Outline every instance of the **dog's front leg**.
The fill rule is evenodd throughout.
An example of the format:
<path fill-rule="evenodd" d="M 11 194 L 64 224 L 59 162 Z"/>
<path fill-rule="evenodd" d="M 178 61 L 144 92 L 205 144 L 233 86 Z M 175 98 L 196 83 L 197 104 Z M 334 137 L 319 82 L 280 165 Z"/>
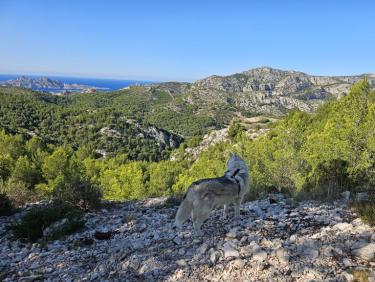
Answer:
<path fill-rule="evenodd" d="M 235 207 L 235 217 L 238 218 L 240 217 L 240 213 L 241 201 L 242 203 L 241 199 L 240 199 L 236 201 L 235 205 L 234 209 Z"/>
<path fill-rule="evenodd" d="M 223 217 L 225 220 L 228 216 L 228 205 L 226 204 L 224 204 L 223 213 Z"/>

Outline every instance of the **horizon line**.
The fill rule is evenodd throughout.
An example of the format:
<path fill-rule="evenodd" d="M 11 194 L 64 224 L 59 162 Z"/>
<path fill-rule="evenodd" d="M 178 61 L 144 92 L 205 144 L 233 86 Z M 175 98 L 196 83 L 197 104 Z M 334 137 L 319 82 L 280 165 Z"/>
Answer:
<path fill-rule="evenodd" d="M 294 72 L 298 72 L 306 74 L 310 76 L 332 77 L 353 76 L 375 75 L 375 72 L 365 72 L 358 74 L 336 74 L 332 75 L 322 74 L 315 74 L 304 71 L 297 70 L 293 69 L 285 69 L 278 67 L 263 66 L 261 66 L 250 68 L 242 71 L 223 74 L 213 74 L 204 76 L 200 78 L 190 79 L 158 79 L 152 78 L 148 79 L 140 78 L 129 78 L 131 75 L 127 78 L 121 76 L 111 75 L 89 74 L 80 74 L 52 73 L 44 72 L 46 73 L 36 72 L 26 72 L 22 71 L 18 72 L 1 72 L 0 70 L 0 75 L 28 76 L 50 77 L 71 78 L 98 79 L 107 80 L 129 81 L 152 82 L 192 82 L 214 76 L 224 77 L 242 73 L 255 69 L 266 68 L 277 70 Z"/>

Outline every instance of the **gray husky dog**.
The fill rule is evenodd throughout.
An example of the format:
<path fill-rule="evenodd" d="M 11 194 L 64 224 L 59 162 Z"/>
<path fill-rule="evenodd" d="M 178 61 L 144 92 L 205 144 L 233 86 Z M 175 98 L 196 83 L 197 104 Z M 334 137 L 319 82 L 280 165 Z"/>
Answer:
<path fill-rule="evenodd" d="M 224 216 L 227 216 L 228 205 L 234 202 L 236 217 L 239 217 L 240 210 L 240 206 L 247 191 L 249 180 L 249 174 L 247 165 L 238 155 L 231 155 L 227 163 L 227 170 L 222 177 L 205 179 L 198 180 L 190 185 L 177 212 L 175 221 L 176 227 L 181 227 L 182 225 L 191 215 L 195 232 L 198 235 L 202 234 L 200 228 L 204 221 L 208 218 L 211 211 L 213 208 L 224 206 Z"/>

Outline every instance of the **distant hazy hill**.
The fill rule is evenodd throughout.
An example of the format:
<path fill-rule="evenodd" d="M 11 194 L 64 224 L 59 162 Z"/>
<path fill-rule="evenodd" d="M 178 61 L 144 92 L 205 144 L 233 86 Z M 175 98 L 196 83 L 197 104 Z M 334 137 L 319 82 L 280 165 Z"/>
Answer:
<path fill-rule="evenodd" d="M 12 87 L 16 87 L 27 88 L 35 90 L 83 90 L 93 88 L 98 88 L 92 86 L 76 84 L 72 84 L 64 83 L 61 81 L 52 79 L 47 77 L 33 78 L 25 76 L 21 76 L 21 77 L 11 80 L 0 82 L 0 85 L 5 86 Z"/>

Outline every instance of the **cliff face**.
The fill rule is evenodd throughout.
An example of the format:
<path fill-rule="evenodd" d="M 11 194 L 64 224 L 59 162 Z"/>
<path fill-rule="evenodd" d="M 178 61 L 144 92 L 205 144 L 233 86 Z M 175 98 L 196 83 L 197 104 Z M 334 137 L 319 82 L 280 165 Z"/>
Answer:
<path fill-rule="evenodd" d="M 177 93 L 188 93 L 190 103 L 214 105 L 225 105 L 233 107 L 239 111 L 244 111 L 261 114 L 267 114 L 280 115 L 286 110 L 296 108 L 305 111 L 312 111 L 320 104 L 328 99 L 337 99 L 347 94 L 352 84 L 367 77 L 371 86 L 375 88 L 375 75 L 371 74 L 366 75 L 348 76 L 315 76 L 296 71 L 287 71 L 266 67 L 262 67 L 227 76 L 212 76 L 195 82 L 190 85 L 185 83 L 180 85 L 167 83 L 159 85 L 160 89 L 167 90 L 172 94 Z"/>
<path fill-rule="evenodd" d="M 193 88 L 199 90 L 216 90 L 228 92 L 242 92 L 262 94 L 267 97 L 278 96 L 299 96 L 307 93 L 316 94 L 306 98 L 324 98 L 324 93 L 328 93 L 337 97 L 346 93 L 349 87 L 354 83 L 364 78 L 366 75 L 352 76 L 340 76 L 336 77 L 322 76 L 313 76 L 300 72 L 279 70 L 266 67 L 253 69 L 229 76 L 212 76 L 205 79 L 199 80 L 193 84 Z M 374 86 L 375 80 L 374 75 L 368 75 L 369 80 Z"/>

